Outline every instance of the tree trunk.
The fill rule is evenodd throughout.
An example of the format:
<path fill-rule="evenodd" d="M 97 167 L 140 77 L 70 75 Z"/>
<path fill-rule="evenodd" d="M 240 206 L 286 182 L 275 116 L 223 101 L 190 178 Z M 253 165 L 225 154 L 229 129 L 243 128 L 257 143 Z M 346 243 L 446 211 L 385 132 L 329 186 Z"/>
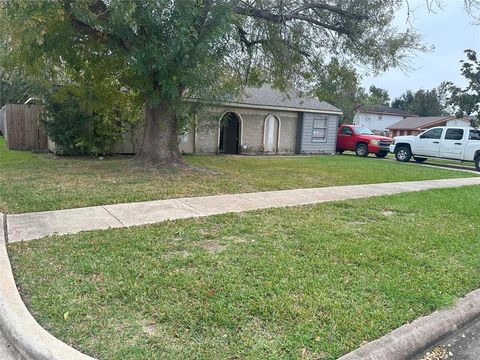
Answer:
<path fill-rule="evenodd" d="M 160 166 L 184 166 L 178 146 L 177 118 L 174 112 L 168 104 L 162 102 L 158 105 L 152 108 L 147 104 L 144 105 L 144 115 L 145 119 L 143 140 L 143 144 L 140 149 L 135 158 L 135 162 L 145 165 Z"/>

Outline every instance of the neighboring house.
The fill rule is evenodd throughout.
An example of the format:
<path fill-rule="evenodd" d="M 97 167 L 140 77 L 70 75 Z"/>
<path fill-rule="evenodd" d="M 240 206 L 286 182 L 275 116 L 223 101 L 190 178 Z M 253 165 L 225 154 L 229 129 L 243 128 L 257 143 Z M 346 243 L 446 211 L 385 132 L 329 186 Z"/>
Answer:
<path fill-rule="evenodd" d="M 247 88 L 244 94 L 237 100 L 227 103 L 219 103 L 209 106 L 197 115 L 196 123 L 192 130 L 180 136 L 179 141 L 180 150 L 186 153 L 209 154 L 326 154 L 335 153 L 337 132 L 339 117 L 342 113 L 339 109 L 325 102 L 300 96 L 294 92 L 284 93 L 265 85 L 259 88 Z M 126 142 L 117 147 L 117 152 L 129 153 L 130 145 Z"/>
<path fill-rule="evenodd" d="M 437 126 L 456 126 L 465 127 L 470 126 L 470 119 L 465 117 L 463 118 L 457 118 L 454 116 L 430 116 L 428 117 L 408 117 L 388 127 L 389 133 L 387 134 L 391 137 L 405 135 L 416 135 L 422 132 L 426 129 Z"/>
<path fill-rule="evenodd" d="M 388 127 L 407 117 L 413 117 L 418 115 L 402 110 L 382 105 L 376 106 L 361 106 L 358 108 L 353 120 L 354 124 L 369 128 L 373 132 L 379 135 L 386 135 L 388 132 Z"/>

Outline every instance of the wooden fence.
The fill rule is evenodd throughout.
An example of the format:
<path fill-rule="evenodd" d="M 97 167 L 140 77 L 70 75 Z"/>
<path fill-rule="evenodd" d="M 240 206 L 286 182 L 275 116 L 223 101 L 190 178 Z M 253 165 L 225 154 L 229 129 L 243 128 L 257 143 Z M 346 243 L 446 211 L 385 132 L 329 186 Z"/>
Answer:
<path fill-rule="evenodd" d="M 40 125 L 40 116 L 42 111 L 42 107 L 37 105 L 7 104 L 0 110 L 0 124 L 3 124 L 3 132 L 8 148 L 12 150 L 21 150 L 44 151 L 48 151 L 48 143 L 47 136 Z"/>

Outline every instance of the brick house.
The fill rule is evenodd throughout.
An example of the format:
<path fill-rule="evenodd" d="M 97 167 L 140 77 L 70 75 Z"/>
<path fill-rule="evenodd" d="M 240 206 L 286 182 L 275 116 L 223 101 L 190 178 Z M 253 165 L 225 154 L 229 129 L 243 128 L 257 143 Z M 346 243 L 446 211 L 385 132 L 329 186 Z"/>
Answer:
<path fill-rule="evenodd" d="M 181 137 L 179 146 L 184 153 L 226 154 L 311 154 L 334 153 L 336 144 L 336 135 L 339 117 L 342 113 L 339 109 L 325 102 L 300 96 L 294 92 L 284 93 L 265 85 L 259 88 L 247 88 L 244 93 L 238 100 L 228 103 L 220 103 L 209 106 L 203 114 L 198 116 L 195 126 L 190 132 Z"/>

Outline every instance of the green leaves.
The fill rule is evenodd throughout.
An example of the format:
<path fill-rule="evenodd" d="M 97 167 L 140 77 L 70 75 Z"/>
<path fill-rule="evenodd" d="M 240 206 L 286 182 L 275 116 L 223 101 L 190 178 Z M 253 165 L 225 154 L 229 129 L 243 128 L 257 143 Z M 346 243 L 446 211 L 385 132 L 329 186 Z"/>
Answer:
<path fill-rule="evenodd" d="M 441 89 L 446 97 L 447 104 L 451 106 L 458 118 L 467 115 L 476 114 L 476 117 L 471 120 L 472 126 L 480 126 L 480 62 L 475 51 L 470 49 L 465 50 L 467 60 L 462 60 L 461 72 L 468 82 L 467 88 L 462 89 L 449 82 L 445 82 L 441 84 Z"/>

